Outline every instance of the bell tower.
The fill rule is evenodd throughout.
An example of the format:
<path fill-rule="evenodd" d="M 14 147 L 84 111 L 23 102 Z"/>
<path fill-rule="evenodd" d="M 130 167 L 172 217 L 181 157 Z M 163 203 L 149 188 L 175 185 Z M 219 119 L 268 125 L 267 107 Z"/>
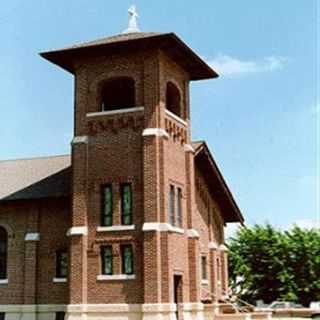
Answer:
<path fill-rule="evenodd" d="M 191 144 L 189 92 L 189 81 L 218 77 L 216 73 L 173 33 L 148 33 L 138 32 L 135 9 L 131 8 L 131 23 L 125 33 L 60 50 L 43 53 L 43 57 L 73 74 L 75 83 L 74 134 L 72 145 L 73 194 L 72 199 L 72 227 L 69 232 L 70 240 L 70 305 L 67 310 L 69 318 L 79 318 L 79 314 L 86 313 L 89 305 L 104 305 L 111 313 L 116 303 L 124 314 L 141 313 L 144 319 L 157 319 L 156 314 L 163 314 L 163 319 L 171 319 L 177 311 L 176 303 L 199 303 L 199 267 L 197 263 L 198 251 L 198 237 L 193 227 L 194 185 L 193 150 Z"/>

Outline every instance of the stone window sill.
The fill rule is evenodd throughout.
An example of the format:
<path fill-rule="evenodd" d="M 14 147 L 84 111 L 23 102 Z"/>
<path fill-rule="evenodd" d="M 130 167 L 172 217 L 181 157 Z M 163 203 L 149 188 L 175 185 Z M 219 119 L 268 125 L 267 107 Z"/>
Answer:
<path fill-rule="evenodd" d="M 144 111 L 144 107 L 142 106 L 140 107 L 135 107 L 119 109 L 108 111 L 104 111 L 88 113 L 87 112 L 86 117 L 94 117 L 101 116 L 114 115 L 123 113 L 127 113 L 140 111 Z"/>
<path fill-rule="evenodd" d="M 208 285 L 209 283 L 210 282 L 206 279 L 202 279 L 201 282 L 202 285 Z"/>
<path fill-rule="evenodd" d="M 135 225 L 116 225 L 114 226 L 101 226 L 97 227 L 97 232 L 104 232 L 121 231 L 126 231 L 135 230 Z"/>
<path fill-rule="evenodd" d="M 56 283 L 66 283 L 67 282 L 67 278 L 53 278 L 53 282 Z"/>
<path fill-rule="evenodd" d="M 119 280 L 132 280 L 136 279 L 136 276 L 134 275 L 119 274 L 117 275 L 98 275 L 97 278 L 98 281 L 102 281 Z"/>
<path fill-rule="evenodd" d="M 8 279 L 0 279 L 0 285 L 7 284 L 8 284 Z"/>

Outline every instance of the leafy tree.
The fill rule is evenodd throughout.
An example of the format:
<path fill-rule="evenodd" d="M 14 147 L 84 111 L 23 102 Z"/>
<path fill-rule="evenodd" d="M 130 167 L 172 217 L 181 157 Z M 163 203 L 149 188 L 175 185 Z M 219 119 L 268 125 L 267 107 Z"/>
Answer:
<path fill-rule="evenodd" d="M 241 299 L 254 303 L 258 300 L 262 300 L 267 303 L 280 299 L 301 303 L 305 305 L 309 305 L 310 301 L 320 301 L 320 231 L 315 229 L 311 230 L 307 230 L 296 227 L 289 231 L 283 232 L 273 228 L 270 224 L 262 226 L 257 225 L 251 228 L 241 228 L 236 235 L 236 236 L 230 239 L 228 245 L 230 250 L 229 259 L 231 286 Z"/>

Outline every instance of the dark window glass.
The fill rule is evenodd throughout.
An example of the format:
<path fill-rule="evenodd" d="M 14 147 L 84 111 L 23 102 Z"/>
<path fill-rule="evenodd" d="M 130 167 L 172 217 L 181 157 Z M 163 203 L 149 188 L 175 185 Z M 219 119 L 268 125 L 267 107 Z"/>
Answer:
<path fill-rule="evenodd" d="M 167 85 L 166 92 L 166 108 L 170 111 L 176 115 L 180 117 L 183 117 L 181 107 L 181 102 L 180 93 L 177 87 L 171 82 L 170 81 Z"/>
<path fill-rule="evenodd" d="M 122 225 L 131 225 L 132 223 L 132 189 L 131 184 L 125 184 L 121 185 L 121 221 Z"/>
<path fill-rule="evenodd" d="M 115 78 L 108 79 L 102 86 L 101 99 L 101 111 L 108 111 L 120 109 L 129 108 L 135 107 L 135 83 L 133 79 L 126 77 L 119 77 Z"/>
<path fill-rule="evenodd" d="M 68 254 L 66 250 L 56 251 L 56 277 L 59 278 L 67 278 L 68 274 Z"/>
<path fill-rule="evenodd" d="M 201 258 L 201 262 L 202 278 L 203 280 L 207 280 L 207 258 L 204 256 L 202 256 Z"/>
<path fill-rule="evenodd" d="M 0 312 L 0 320 L 5 320 L 5 313 L 4 312 Z"/>
<path fill-rule="evenodd" d="M 104 226 L 111 226 L 113 223 L 113 200 L 112 187 L 111 185 L 107 185 L 102 187 L 102 218 L 101 225 Z"/>
<path fill-rule="evenodd" d="M 65 312 L 56 312 L 56 315 L 55 320 L 64 320 L 65 318 Z"/>
<path fill-rule="evenodd" d="M 181 188 L 178 188 L 177 191 L 177 206 L 176 221 L 176 225 L 179 227 L 183 226 L 182 225 L 182 192 Z"/>
<path fill-rule="evenodd" d="M 0 279 L 6 279 L 7 277 L 7 259 L 8 241 L 8 236 L 7 232 L 4 228 L 0 227 Z"/>
<path fill-rule="evenodd" d="M 170 185 L 169 196 L 168 203 L 169 201 L 169 208 L 168 206 L 169 214 L 169 223 L 172 225 L 174 225 L 174 192 L 175 194 L 173 185 Z"/>
<path fill-rule="evenodd" d="M 112 246 L 105 246 L 101 248 L 101 252 L 102 268 L 102 274 L 105 275 L 112 275 L 113 273 L 113 257 Z"/>
<path fill-rule="evenodd" d="M 131 245 L 123 245 L 122 247 L 121 245 L 122 264 L 122 272 L 123 274 L 132 275 L 134 272 L 133 250 L 133 249 Z"/>

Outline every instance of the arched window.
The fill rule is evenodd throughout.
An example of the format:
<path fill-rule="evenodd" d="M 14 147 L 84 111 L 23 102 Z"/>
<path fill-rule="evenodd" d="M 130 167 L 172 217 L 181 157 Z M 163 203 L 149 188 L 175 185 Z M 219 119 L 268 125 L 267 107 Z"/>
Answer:
<path fill-rule="evenodd" d="M 0 227 L 0 279 L 6 279 L 7 277 L 7 255 L 8 239 L 8 235 L 6 230 L 2 227 Z"/>
<path fill-rule="evenodd" d="M 101 91 L 101 111 L 108 111 L 129 108 L 135 107 L 135 83 L 133 79 L 129 77 L 117 77 L 109 79 L 102 84 Z"/>
<path fill-rule="evenodd" d="M 173 113 L 178 116 L 182 118 L 183 118 L 183 114 L 181 104 L 181 98 L 179 90 L 172 82 L 168 82 L 167 84 L 166 91 L 166 108 Z"/>

